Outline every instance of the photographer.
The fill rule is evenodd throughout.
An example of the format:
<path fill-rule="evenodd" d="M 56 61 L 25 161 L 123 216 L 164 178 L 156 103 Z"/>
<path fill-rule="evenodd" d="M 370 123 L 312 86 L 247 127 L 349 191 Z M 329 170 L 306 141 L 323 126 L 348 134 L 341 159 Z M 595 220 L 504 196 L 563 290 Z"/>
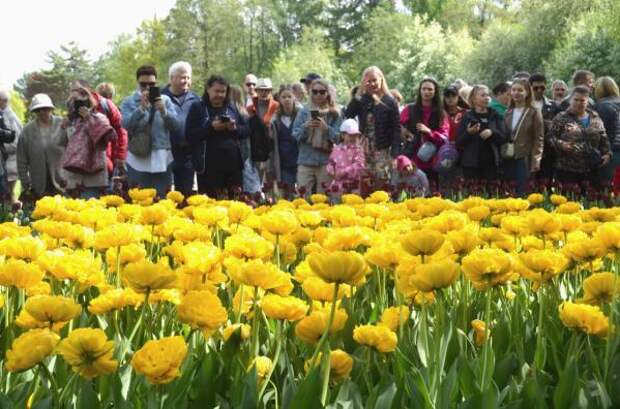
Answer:
<path fill-rule="evenodd" d="M 11 130 L 15 132 L 15 137 L 13 142 L 1 145 L 4 149 L 4 154 L 2 159 L 4 162 L 4 169 L 6 169 L 6 175 L 8 182 L 8 190 L 11 195 L 12 202 L 14 202 L 18 199 L 14 196 L 14 188 L 18 178 L 17 173 L 17 164 L 16 159 L 17 145 L 22 129 L 22 123 L 9 105 L 10 94 L 4 90 L 0 90 L 0 118 L 2 116 L 4 124 L 2 128 Z"/>
<path fill-rule="evenodd" d="M 80 86 L 74 86 L 67 101 L 68 115 L 63 122 L 64 135 L 61 135 L 61 140 L 66 146 L 61 162 L 63 168 L 61 172 L 66 183 L 66 190 L 71 196 L 86 199 L 98 197 L 105 192 L 108 185 L 108 173 L 106 151 L 108 143 L 116 141 L 117 135 L 106 116 L 96 111 L 97 103 L 95 98 L 87 88 Z"/>
<path fill-rule="evenodd" d="M 13 112 L 8 108 L 9 94 L 4 91 L 0 91 L 0 179 L 0 193 L 4 196 L 12 196 L 12 186 L 9 180 L 8 167 L 9 154 L 11 152 L 14 160 L 18 133 L 21 131 L 21 125 Z"/>
<path fill-rule="evenodd" d="M 181 125 L 176 107 L 168 96 L 161 94 L 160 89 L 157 85 L 157 72 L 153 66 L 141 66 L 136 73 L 138 88 L 132 95 L 125 98 L 121 103 L 122 125 L 127 131 L 129 140 L 127 160 L 127 173 L 130 187 L 155 188 L 159 197 L 163 198 L 170 189 L 172 184 L 172 157 L 170 132 L 180 132 Z"/>
<path fill-rule="evenodd" d="M 186 127 L 186 134 L 188 141 L 194 152 L 194 165 L 197 170 L 198 191 L 214 198 L 220 196 L 223 190 L 229 198 L 233 197 L 235 188 L 240 188 L 242 184 L 242 161 L 240 140 L 248 137 L 249 131 L 234 105 L 229 102 L 230 83 L 221 76 L 213 75 L 207 81 L 202 101 L 195 101 L 190 108 L 187 118 Z"/>

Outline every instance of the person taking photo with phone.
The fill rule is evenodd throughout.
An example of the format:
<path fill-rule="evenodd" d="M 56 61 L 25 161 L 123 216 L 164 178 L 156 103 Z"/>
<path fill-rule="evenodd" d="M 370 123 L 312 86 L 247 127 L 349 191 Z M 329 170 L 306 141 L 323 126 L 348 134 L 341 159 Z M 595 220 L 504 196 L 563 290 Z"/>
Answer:
<path fill-rule="evenodd" d="M 127 161 L 128 182 L 131 187 L 155 188 L 159 197 L 164 197 L 166 192 L 170 190 L 172 183 L 172 166 L 173 159 L 170 133 L 180 131 L 181 125 L 176 107 L 167 95 L 162 95 L 160 89 L 157 85 L 157 73 L 155 67 L 145 65 L 137 69 L 136 76 L 138 86 L 137 90 L 122 101 L 121 110 L 123 121 L 123 127 L 128 131 L 129 143 Z"/>
<path fill-rule="evenodd" d="M 336 104 L 336 91 L 325 79 L 314 79 L 310 86 L 310 101 L 297 115 L 294 122 L 292 134 L 298 143 L 298 154 L 297 183 L 300 189 L 306 194 L 311 194 L 312 192 L 323 193 L 331 179 L 327 171 L 326 167 L 333 145 L 337 140 L 342 119 L 340 110 Z"/>
<path fill-rule="evenodd" d="M 243 165 L 241 149 L 242 140 L 248 137 L 249 132 L 245 121 L 241 119 L 238 111 L 233 103 L 229 102 L 230 84 L 224 77 L 217 75 L 212 75 L 207 81 L 204 94 L 201 101 L 194 102 L 189 111 L 186 124 L 186 132 L 188 141 L 194 152 L 194 165 L 197 171 L 198 191 L 213 198 L 227 198 L 232 199 L 242 184 L 242 171 Z"/>

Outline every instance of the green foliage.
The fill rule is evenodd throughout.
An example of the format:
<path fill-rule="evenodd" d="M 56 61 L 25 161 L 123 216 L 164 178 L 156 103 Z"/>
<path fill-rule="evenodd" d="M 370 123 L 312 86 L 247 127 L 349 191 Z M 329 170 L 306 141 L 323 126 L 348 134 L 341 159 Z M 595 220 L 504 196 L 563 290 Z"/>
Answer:
<path fill-rule="evenodd" d="M 19 93 L 13 90 L 9 92 L 10 97 L 9 100 L 10 107 L 23 124 L 27 121 L 27 107 L 25 102 Z"/>
<path fill-rule="evenodd" d="M 576 69 L 586 68 L 594 72 L 596 76 L 608 75 L 620 79 L 620 45 L 618 37 L 614 31 L 617 25 L 610 24 L 610 19 L 594 13 L 587 15 L 575 24 L 571 30 L 565 37 L 562 43 L 554 50 L 546 64 L 547 70 L 556 78 L 568 79 Z M 620 16 L 619 12 L 616 16 Z"/>
<path fill-rule="evenodd" d="M 325 78 L 335 85 L 340 93 L 339 99 L 346 102 L 348 98 L 347 91 L 352 84 L 345 77 L 342 72 L 337 66 L 333 50 L 329 47 L 324 34 L 317 30 L 312 30 L 308 29 L 303 33 L 299 42 L 288 48 L 283 50 L 275 60 L 273 65 L 272 78 L 276 85 L 297 82 L 309 72 L 319 72 Z"/>
<path fill-rule="evenodd" d="M 405 95 L 411 95 L 421 79 L 430 75 L 443 84 L 449 83 L 462 74 L 461 62 L 473 46 L 473 41 L 465 31 L 456 32 L 446 31 L 436 22 L 427 23 L 419 16 L 412 17 L 401 13 L 378 10 L 368 21 L 368 28 L 353 58 L 352 65 L 357 79 L 363 69 L 371 65 L 378 65 L 384 72 L 390 87 L 397 88 Z"/>

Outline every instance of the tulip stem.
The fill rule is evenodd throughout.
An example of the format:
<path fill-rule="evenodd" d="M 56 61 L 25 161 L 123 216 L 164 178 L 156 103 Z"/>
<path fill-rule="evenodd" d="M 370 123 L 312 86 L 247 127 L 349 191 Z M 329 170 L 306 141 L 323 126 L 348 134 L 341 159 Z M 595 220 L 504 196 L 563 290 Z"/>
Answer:
<path fill-rule="evenodd" d="M 485 342 L 483 352 L 483 362 L 481 382 L 481 392 L 485 392 L 487 384 L 486 380 L 487 374 L 487 369 L 489 350 L 491 348 L 490 339 L 491 313 L 491 296 L 490 294 L 491 290 L 487 290 L 485 294 Z"/>
<path fill-rule="evenodd" d="M 58 386 L 55 379 L 48 369 L 44 363 L 40 363 L 39 366 L 43 373 L 50 383 L 50 388 L 52 391 L 53 399 L 55 403 L 54 407 L 62 407 L 62 400 L 64 396 L 65 392 L 71 385 L 72 381 L 75 377 L 78 374 L 74 372 L 69 380 L 65 385 L 59 397 L 58 392 Z"/>
<path fill-rule="evenodd" d="M 545 302 L 544 285 L 541 285 L 538 291 L 538 301 L 539 312 L 538 316 L 537 337 L 535 357 L 534 364 L 538 369 L 542 370 L 544 366 L 544 349 L 543 326 L 544 310 Z"/>
<path fill-rule="evenodd" d="M 278 320 L 276 324 L 276 334 L 275 332 L 276 347 L 274 356 L 271 367 L 264 380 L 258 395 L 258 401 L 260 402 L 262 396 L 265 391 L 267 386 L 270 381 L 272 375 L 278 363 L 279 357 L 281 352 L 282 340 L 282 329 L 281 327 L 282 323 Z"/>
<path fill-rule="evenodd" d="M 326 405 L 328 391 L 329 389 L 329 384 L 331 364 L 330 356 L 331 350 L 330 352 L 329 344 L 327 344 L 325 349 L 327 350 L 323 353 L 322 360 L 322 381 L 321 402 L 322 406 Z"/>
<path fill-rule="evenodd" d="M 336 307 L 336 303 L 338 294 L 338 288 L 339 284 L 334 282 L 334 290 L 332 298 L 332 303 L 329 317 L 327 325 L 323 334 L 320 339 L 314 352 L 310 362 L 314 365 L 316 359 L 323 345 L 326 341 L 333 322 Z"/>

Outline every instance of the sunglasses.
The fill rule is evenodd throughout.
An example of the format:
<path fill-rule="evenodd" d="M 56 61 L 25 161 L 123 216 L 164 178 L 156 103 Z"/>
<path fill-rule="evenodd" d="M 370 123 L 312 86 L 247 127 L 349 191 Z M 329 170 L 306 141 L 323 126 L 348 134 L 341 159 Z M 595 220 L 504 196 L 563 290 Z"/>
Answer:
<path fill-rule="evenodd" d="M 141 88 L 149 88 L 156 85 L 156 82 L 140 82 L 139 84 Z"/>
<path fill-rule="evenodd" d="M 249 82 L 244 84 L 248 87 L 253 86 L 255 87 L 256 85 L 256 83 Z"/>
<path fill-rule="evenodd" d="M 323 90 L 313 89 L 312 92 L 313 95 L 326 95 L 327 91 L 328 90 L 321 89 Z"/>
<path fill-rule="evenodd" d="M 546 89 L 546 87 L 544 86 L 535 86 L 531 88 L 535 91 L 545 91 Z"/>

